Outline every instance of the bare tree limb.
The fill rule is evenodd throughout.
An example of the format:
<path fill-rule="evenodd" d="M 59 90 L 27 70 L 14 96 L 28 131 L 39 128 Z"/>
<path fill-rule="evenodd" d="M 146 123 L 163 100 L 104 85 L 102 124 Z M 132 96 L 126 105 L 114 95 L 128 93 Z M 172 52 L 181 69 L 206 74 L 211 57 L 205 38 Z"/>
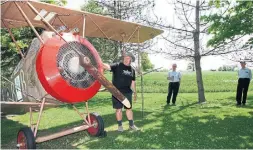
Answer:
<path fill-rule="evenodd" d="M 181 1 L 177 0 L 177 4 L 178 3 L 192 7 L 194 7 L 195 9 L 196 6 L 185 3 Z"/>
<path fill-rule="evenodd" d="M 163 39 L 170 43 L 178 47 L 190 50 L 191 51 L 195 51 L 191 48 L 189 48 L 185 46 L 177 44 L 174 42 L 173 42 L 167 38 L 166 39 L 163 35 L 162 37 L 165 38 Z"/>
<path fill-rule="evenodd" d="M 184 16 L 189 25 L 191 26 L 194 31 L 195 29 L 191 23 L 189 21 L 185 12 L 185 9 L 183 4 L 181 4 L 183 9 Z"/>

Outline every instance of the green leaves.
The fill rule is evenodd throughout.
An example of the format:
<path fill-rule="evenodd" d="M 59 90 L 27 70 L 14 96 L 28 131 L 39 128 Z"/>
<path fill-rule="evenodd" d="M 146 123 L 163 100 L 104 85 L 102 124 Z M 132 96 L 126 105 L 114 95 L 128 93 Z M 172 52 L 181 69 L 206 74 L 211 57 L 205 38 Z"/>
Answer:
<path fill-rule="evenodd" d="M 222 43 L 227 40 L 232 39 L 236 36 L 239 35 L 250 35 L 253 31 L 253 2 L 251 1 L 237 1 L 235 5 L 228 9 L 228 11 L 223 14 L 221 13 L 216 13 L 212 15 L 208 16 L 202 16 L 201 19 L 206 22 L 211 23 L 211 25 L 208 29 L 208 33 L 213 35 L 213 38 L 208 41 L 208 45 L 206 46 L 216 46 Z M 224 10 L 227 6 L 228 8 L 229 2 L 227 1 L 220 1 L 218 0 L 214 2 L 216 3 L 211 2 L 209 3 L 216 6 L 218 10 L 222 9 Z M 224 4 L 221 7 L 220 4 Z"/>
<path fill-rule="evenodd" d="M 95 0 L 89 0 L 87 4 L 81 7 L 81 10 L 97 14 L 102 14 L 103 12 L 103 8 L 100 6 L 98 4 Z"/>
<path fill-rule="evenodd" d="M 16 47 L 15 43 L 13 42 L 11 37 L 7 29 L 1 29 L 1 75 L 3 75 L 5 77 L 9 78 L 11 74 L 20 60 L 22 58 L 21 57 L 17 48 Z M 27 50 L 31 43 L 32 39 L 36 37 L 31 28 L 29 27 L 25 27 L 23 28 L 19 28 L 11 29 L 11 31 L 19 47 L 23 52 Z M 68 2 L 65 0 L 41 0 L 41 2 L 44 2 L 52 4 L 60 5 L 64 5 Z M 41 28 L 36 28 L 36 30 L 40 33 L 44 30 Z"/>
<path fill-rule="evenodd" d="M 142 53 L 141 54 L 142 61 L 141 62 L 143 71 L 147 71 L 149 69 L 153 69 L 154 67 L 154 66 L 150 61 L 147 53 L 144 52 Z"/>

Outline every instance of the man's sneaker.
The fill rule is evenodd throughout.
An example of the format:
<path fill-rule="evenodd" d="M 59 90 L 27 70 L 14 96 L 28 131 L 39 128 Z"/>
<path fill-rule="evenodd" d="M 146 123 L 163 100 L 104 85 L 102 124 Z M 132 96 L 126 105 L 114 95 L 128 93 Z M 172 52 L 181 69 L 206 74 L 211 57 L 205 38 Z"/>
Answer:
<path fill-rule="evenodd" d="M 129 126 L 129 129 L 135 131 L 141 130 L 139 128 L 134 125 L 133 126 Z"/>
<path fill-rule="evenodd" d="M 123 126 L 118 126 L 118 130 L 119 132 L 123 132 L 124 130 L 123 131 Z"/>

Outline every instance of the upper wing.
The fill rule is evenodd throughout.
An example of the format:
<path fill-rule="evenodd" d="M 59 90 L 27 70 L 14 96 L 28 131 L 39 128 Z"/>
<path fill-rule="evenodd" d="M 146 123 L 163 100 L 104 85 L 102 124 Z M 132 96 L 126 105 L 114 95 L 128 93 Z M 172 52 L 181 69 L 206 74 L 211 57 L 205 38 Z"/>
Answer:
<path fill-rule="evenodd" d="M 153 38 L 164 32 L 161 30 L 149 27 L 134 23 L 123 21 L 109 17 L 103 16 L 82 11 L 73 10 L 59 6 L 54 5 L 40 2 L 33 1 L 29 1 L 37 10 L 39 12 L 44 12 L 45 16 L 44 17 L 49 20 L 49 21 L 53 27 L 58 28 L 64 25 L 70 30 L 74 28 L 78 28 L 82 36 L 83 32 L 83 23 L 85 17 L 85 36 L 90 37 L 94 37 L 105 38 L 109 39 L 123 42 L 136 43 L 141 43 Z M 1 15 L 2 19 L 9 28 L 17 28 L 21 27 L 30 26 L 28 24 L 13 1 L 8 1 L 1 4 Z M 48 29 L 43 22 L 37 19 L 40 19 L 28 5 L 25 1 L 21 2 L 15 3 L 19 4 L 24 12 L 35 27 L 40 27 Z M 135 32 L 139 26 L 139 40 L 138 37 L 138 32 Z M 2 21 L 1 23 L 1 27 L 5 27 Z M 104 34 L 100 31 L 103 30 Z M 124 35 L 124 38 L 121 36 Z"/>

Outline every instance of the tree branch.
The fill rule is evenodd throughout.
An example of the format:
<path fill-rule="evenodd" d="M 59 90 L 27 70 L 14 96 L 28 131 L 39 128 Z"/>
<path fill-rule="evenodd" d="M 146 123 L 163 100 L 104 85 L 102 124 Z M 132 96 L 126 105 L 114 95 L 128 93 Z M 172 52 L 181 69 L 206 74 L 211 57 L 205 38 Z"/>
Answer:
<path fill-rule="evenodd" d="M 216 49 L 221 47 L 232 42 L 234 42 L 238 40 L 244 36 L 241 36 L 237 38 L 232 40 L 227 43 L 223 43 L 223 44 L 215 47 L 209 51 L 202 55 L 205 56 L 206 56 L 211 53 L 215 51 Z"/>
<path fill-rule="evenodd" d="M 185 49 L 187 49 L 194 52 L 194 50 L 190 48 L 186 47 L 182 45 L 176 44 L 176 43 L 169 40 L 163 36 L 162 36 L 164 40 L 165 40 L 170 43 L 178 47 Z"/>
<path fill-rule="evenodd" d="M 195 29 L 191 23 L 189 21 L 186 15 L 184 6 L 182 5 L 184 4 L 181 4 L 183 9 L 184 16 L 189 25 L 191 26 L 194 31 Z"/>
<path fill-rule="evenodd" d="M 196 6 L 185 3 L 181 1 L 177 0 L 178 3 L 192 7 L 194 7 L 195 9 Z"/>

